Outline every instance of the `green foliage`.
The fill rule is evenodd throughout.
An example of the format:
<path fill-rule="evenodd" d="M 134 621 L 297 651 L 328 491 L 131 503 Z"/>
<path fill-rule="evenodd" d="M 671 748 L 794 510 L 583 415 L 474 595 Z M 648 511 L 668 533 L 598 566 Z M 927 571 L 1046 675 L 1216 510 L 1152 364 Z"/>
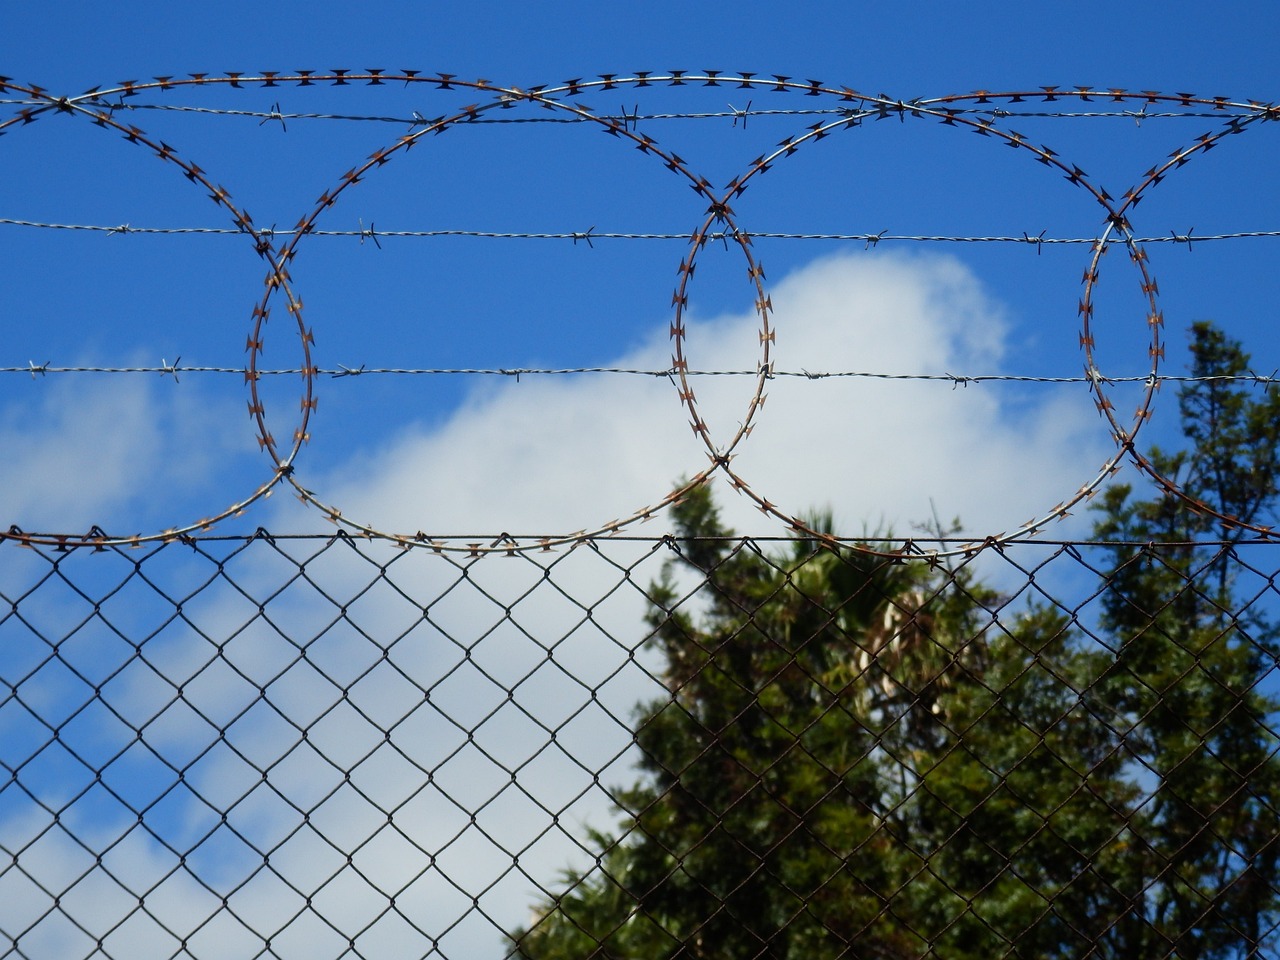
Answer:
<path fill-rule="evenodd" d="M 617 796 L 626 821 L 621 837 L 593 836 L 602 854 L 593 870 L 574 876 L 515 942 L 523 958 L 858 958 L 1131 957 L 1232 958 L 1277 943 L 1271 928 L 1280 918 L 1280 771 L 1273 732 L 1278 705 L 1256 686 L 1276 656 L 1275 632 L 1260 613 L 1237 614 L 1232 548 L 1184 545 L 1217 527 L 1168 497 L 1136 501 L 1129 487 L 1115 486 L 1101 498 L 1097 534 L 1117 541 L 1095 636 L 1055 607 L 1014 606 L 962 567 L 886 561 L 798 539 L 786 555 L 769 555 L 725 530 L 705 489 L 676 508 L 677 553 L 652 591 L 651 641 L 664 656 L 667 695 L 638 712 L 641 781 Z M 1280 398 L 1253 399 L 1235 382 L 1211 379 L 1191 384 L 1180 397 L 1188 450 L 1151 459 L 1211 509 L 1256 520 L 1276 505 Z M 1195 376 L 1222 378 L 1246 371 L 1248 356 L 1212 327 L 1194 327 Z M 691 596 L 680 589 L 691 573 L 701 581 Z"/>
<path fill-rule="evenodd" d="M 1174 453 L 1153 450 L 1150 464 L 1208 510 L 1192 510 L 1174 494 L 1136 501 L 1129 485 L 1113 485 L 1101 502 L 1098 535 L 1139 544 L 1115 547 L 1102 622 L 1113 642 L 1112 663 L 1098 692 L 1130 724 L 1124 744 L 1157 784 L 1144 814 L 1150 825 L 1137 879 L 1143 879 L 1143 913 L 1153 919 L 1140 946 L 1149 951 L 1189 957 L 1236 956 L 1241 944 L 1267 937 L 1276 918 L 1280 775 L 1276 760 L 1275 701 L 1258 690 L 1257 683 L 1277 661 L 1277 630 L 1254 605 L 1243 605 L 1235 579 L 1242 566 L 1232 545 L 1247 534 L 1238 527 L 1223 526 L 1217 516 L 1233 516 L 1254 524 L 1274 514 L 1280 488 L 1280 395 L 1269 392 L 1257 400 L 1234 378 L 1249 371 L 1249 358 L 1240 345 L 1207 322 L 1192 326 L 1192 376 L 1207 378 L 1182 390 L 1179 405 L 1188 448 Z M 1206 538 L 1221 538 L 1219 545 L 1194 545 Z"/>

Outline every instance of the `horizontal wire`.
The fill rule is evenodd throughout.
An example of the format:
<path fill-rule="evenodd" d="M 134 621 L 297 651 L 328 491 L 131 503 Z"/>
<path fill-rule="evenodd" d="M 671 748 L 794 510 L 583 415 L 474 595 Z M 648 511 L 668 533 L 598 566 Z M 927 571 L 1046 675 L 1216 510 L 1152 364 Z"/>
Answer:
<path fill-rule="evenodd" d="M 961 535 L 940 537 L 934 533 L 906 536 L 866 535 L 860 536 L 830 535 L 819 538 L 800 533 L 705 536 L 679 536 L 671 533 L 645 535 L 620 531 L 614 533 L 586 535 L 571 546 L 561 544 L 548 547 L 545 552 L 622 543 L 663 544 L 767 544 L 790 545 L 809 542 L 826 546 L 833 543 L 848 546 L 869 545 L 893 548 L 909 542 L 920 551 L 913 559 L 926 559 L 931 548 L 942 552 L 956 546 L 1007 554 L 1013 551 L 1076 548 L 1112 549 L 1118 547 L 1147 548 L 1218 548 L 1230 550 L 1253 547 L 1274 549 L 1276 540 L 1258 537 L 1239 539 L 1210 537 L 1158 541 L 1126 539 L 1065 539 L 1036 537 L 994 544 Z M 269 542 L 386 543 L 390 538 L 354 531 L 278 532 L 259 527 L 251 533 L 191 532 L 174 537 L 174 543 L 248 543 L 259 539 Z M 481 542 L 496 546 L 506 543 L 535 543 L 546 538 L 546 534 L 477 532 L 434 534 L 420 544 L 426 550 L 437 544 Z M 114 551 L 127 555 L 135 546 L 122 544 L 99 546 L 91 540 L 84 542 L 70 542 L 58 545 L 17 543 L 22 547 L 58 555 L 71 550 Z M 492 557 L 506 557 L 501 551 L 466 558 L 466 562 Z M 541 550 L 524 556 L 537 558 Z"/>
<path fill-rule="evenodd" d="M 145 103 L 97 101 L 89 97 L 86 101 L 110 110 L 181 112 L 213 116 L 241 117 L 263 121 L 316 120 L 386 123 L 415 127 L 434 122 L 420 113 L 409 117 L 363 114 L 267 111 L 206 107 L 167 103 Z M 1243 110 L 1154 111 L 1136 110 L 1075 111 L 1010 110 L 1006 108 L 952 107 L 945 110 L 950 115 L 988 116 L 996 118 L 1095 119 L 1125 119 L 1139 122 L 1150 119 L 1221 119 L 1237 115 L 1250 115 L 1255 111 Z M 729 104 L 729 109 L 716 111 L 596 114 L 597 119 L 629 123 L 659 120 L 700 120 L 717 119 L 746 120 L 751 117 L 849 116 L 865 112 L 865 108 L 856 110 L 847 107 L 807 108 L 736 108 Z M 506 117 L 475 116 L 458 122 L 468 124 L 512 124 L 531 123 L 576 124 L 591 122 L 587 118 L 558 116 Z M 0 103 L 24 106 L 48 106 L 48 101 L 28 98 L 0 98 Z"/>
<path fill-rule="evenodd" d="M 1004 374 L 983 374 L 971 375 L 944 373 L 919 374 L 860 371 L 813 371 L 801 370 L 769 370 L 765 379 L 800 378 L 811 380 L 839 378 L 946 382 L 957 386 L 985 382 L 1076 383 L 1137 383 L 1242 382 L 1268 386 L 1280 383 L 1280 370 L 1268 375 L 1252 373 L 1226 376 L 1146 375 L 1108 377 L 1102 374 L 1071 376 L 1047 376 Z M 352 367 L 339 364 L 337 368 L 317 368 L 310 371 L 311 375 L 335 378 L 386 375 L 415 376 L 504 376 L 508 377 L 601 374 L 670 378 L 679 375 L 677 368 L 653 369 L 614 367 L 534 368 L 432 368 Z M 28 374 L 33 377 L 51 374 L 155 374 L 177 376 L 181 374 L 217 374 L 243 376 L 250 372 L 244 367 L 210 366 L 170 364 L 163 361 L 160 366 L 59 366 L 48 363 L 0 367 L 0 374 Z M 759 377 L 760 370 L 685 370 L 685 376 L 714 377 Z M 257 377 L 305 374 L 302 368 L 275 368 L 252 371 Z"/>
<path fill-rule="evenodd" d="M 924 235 L 895 235 L 883 231 L 875 234 L 721 231 L 702 234 L 707 241 L 727 241 L 735 238 L 774 240 L 815 240 L 861 242 L 873 245 L 883 242 L 1007 243 L 1037 246 L 1093 244 L 1099 242 L 1097 237 L 1050 237 L 1025 233 L 1020 236 Z M 376 230 L 371 227 L 352 230 L 310 230 L 312 236 L 349 237 L 362 239 L 456 237 L 495 239 L 569 240 L 590 243 L 597 240 L 692 240 L 689 233 L 598 232 L 594 230 L 567 232 L 506 232 L 453 229 L 427 230 Z M 244 235 L 243 229 L 220 227 L 139 227 L 128 224 L 111 225 L 67 224 L 0 217 L 0 226 L 75 231 L 98 232 L 113 235 L 141 234 L 156 235 L 208 234 L 213 235 Z M 1168 236 L 1135 237 L 1132 242 L 1142 244 L 1168 243 L 1191 244 L 1214 241 L 1280 237 L 1280 230 L 1258 230 L 1201 235 L 1171 232 Z M 263 228 L 257 232 L 267 238 L 296 236 L 298 230 Z M 1111 245 L 1130 242 L 1124 238 L 1112 237 L 1105 241 Z"/>

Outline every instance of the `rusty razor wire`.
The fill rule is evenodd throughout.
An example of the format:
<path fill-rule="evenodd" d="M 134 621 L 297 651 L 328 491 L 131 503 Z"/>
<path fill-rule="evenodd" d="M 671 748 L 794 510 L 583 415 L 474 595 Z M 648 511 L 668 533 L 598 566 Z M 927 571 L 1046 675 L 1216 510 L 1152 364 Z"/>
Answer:
<path fill-rule="evenodd" d="M 650 518 L 718 475 L 790 530 L 817 535 L 792 508 L 776 504 L 733 464 L 760 417 L 775 366 L 776 319 L 749 226 L 740 222 L 733 205 L 758 178 L 819 142 L 883 118 L 939 124 L 1010 148 L 1067 180 L 1097 209 L 1098 234 L 1086 239 L 1091 248 L 1077 305 L 1084 380 L 1109 429 L 1115 450 L 1082 484 L 1037 515 L 976 539 L 965 547 L 1035 536 L 1097 490 L 1127 460 L 1155 474 L 1136 440 L 1152 412 L 1165 347 L 1157 281 L 1148 265 L 1146 242 L 1130 225 L 1137 205 L 1172 173 L 1231 137 L 1249 132 L 1276 117 L 1275 107 L 1258 101 L 1081 87 L 992 92 L 904 100 L 810 80 L 717 71 L 642 72 L 576 79 L 553 85 L 518 87 L 419 71 L 308 71 L 192 75 L 123 82 L 70 97 L 5 78 L 0 91 L 13 100 L 0 134 L 11 135 L 50 116 L 71 115 L 125 138 L 176 169 L 231 217 L 233 231 L 244 235 L 266 268 L 264 288 L 247 324 L 245 379 L 257 443 L 271 463 L 268 478 L 227 506 L 151 533 L 122 534 L 97 525 L 85 533 L 27 531 L 12 523 L 5 536 L 28 544 L 137 544 L 207 531 L 284 484 L 331 521 L 354 531 L 411 546 L 431 540 L 429 532 L 388 529 L 353 520 L 305 484 L 303 454 L 315 424 L 317 367 L 312 360 L 313 333 L 289 270 L 303 241 L 320 231 L 320 220 L 337 200 L 413 149 L 452 129 L 489 120 L 557 119 L 592 127 L 656 160 L 696 193 L 706 212 L 689 234 L 672 298 L 670 375 L 692 431 L 706 450 L 707 464 L 627 514 L 583 529 L 479 547 L 501 551 L 539 549 L 618 531 Z M 289 231 L 261 227 L 198 164 L 130 122 L 141 108 L 181 106 L 136 103 L 140 95 L 199 89 L 358 87 L 373 93 L 395 87 L 465 92 L 480 99 L 439 117 L 412 116 L 407 131 L 346 172 Z M 656 88 L 679 92 L 717 86 L 750 94 L 794 94 L 813 99 L 814 107 L 792 112 L 816 121 L 755 160 L 718 188 L 689 161 L 642 131 L 639 109 L 620 113 L 590 106 L 588 98 Z M 692 381 L 685 315 L 700 254 L 712 238 L 739 250 L 758 321 L 759 347 L 750 395 L 734 427 L 715 430 L 702 413 Z M 1007 125 L 1025 113 L 1025 117 L 1078 115 L 1211 117 L 1217 125 L 1147 169 L 1117 198 L 1049 146 L 1039 145 Z M 1116 412 L 1108 379 L 1095 361 L 1094 298 L 1102 259 L 1113 248 L 1127 258 L 1148 325 L 1146 386 L 1131 417 Z M 270 369 L 262 363 L 272 311 L 287 315 L 301 351 L 301 390 L 292 422 L 269 407 L 259 386 Z M 1218 519 L 1270 537 L 1269 527 L 1224 514 Z M 1153 477 L 1174 496 L 1186 496 L 1173 476 Z M 1187 244 L 1207 238 L 1174 230 L 1166 240 Z M 1020 241 L 1038 247 L 1056 241 L 1026 234 Z M 260 119 L 287 122 L 277 104 Z M 361 224 L 359 238 L 378 242 L 379 233 Z M 593 229 L 568 235 L 575 241 L 593 242 Z M 734 107 L 732 119 L 746 122 L 752 111 Z M 887 231 L 863 238 L 868 245 L 882 241 Z M 52 366 L 28 361 L 28 373 Z"/>

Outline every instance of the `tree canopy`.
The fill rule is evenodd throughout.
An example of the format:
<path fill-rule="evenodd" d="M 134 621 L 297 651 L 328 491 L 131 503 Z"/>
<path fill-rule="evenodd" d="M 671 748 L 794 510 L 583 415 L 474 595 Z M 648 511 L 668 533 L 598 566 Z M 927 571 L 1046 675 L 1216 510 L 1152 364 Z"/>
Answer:
<path fill-rule="evenodd" d="M 1106 541 L 1095 603 L 1075 607 L 1013 600 L 984 583 L 968 564 L 901 562 L 799 538 L 782 554 L 733 538 L 704 487 L 676 507 L 677 546 L 660 582 L 651 586 L 650 640 L 662 654 L 666 694 L 637 713 L 640 781 L 615 794 L 623 822 L 619 836 L 594 835 L 600 854 L 589 870 L 565 876 L 563 887 L 513 939 L 525 958 L 898 958 L 1241 957 L 1280 947 L 1280 769 L 1276 700 L 1262 681 L 1277 662 L 1276 630 L 1237 583 L 1239 534 L 1213 513 L 1257 522 L 1271 513 L 1280 494 L 1280 395 L 1255 396 L 1239 379 L 1249 355 L 1212 325 L 1192 327 L 1192 376 L 1178 398 L 1186 449 L 1150 453 L 1150 463 L 1209 511 L 1195 512 L 1170 491 L 1145 500 L 1118 483 L 1100 497 L 1094 533 Z"/>

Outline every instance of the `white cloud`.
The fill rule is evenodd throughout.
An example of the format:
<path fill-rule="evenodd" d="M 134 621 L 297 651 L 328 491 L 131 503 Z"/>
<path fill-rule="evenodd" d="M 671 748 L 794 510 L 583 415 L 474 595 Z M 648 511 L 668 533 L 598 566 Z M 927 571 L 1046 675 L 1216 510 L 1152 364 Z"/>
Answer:
<path fill-rule="evenodd" d="M 889 525 L 900 532 L 931 514 L 931 502 L 946 520 L 958 515 L 975 534 L 997 533 L 1044 513 L 1092 476 L 1108 454 L 1108 442 L 1085 390 L 1039 385 L 1031 403 L 1005 383 L 954 388 L 946 382 L 776 378 L 751 436 L 738 446 L 734 467 L 754 490 L 793 514 L 831 507 L 850 536 Z M 663 498 L 679 477 L 701 470 L 708 460 L 671 385 L 663 380 L 599 375 L 572 379 L 532 378 L 477 392 L 440 430 L 409 429 L 379 453 L 322 475 L 309 473 L 304 453 L 297 466 L 303 483 L 349 518 L 391 531 L 563 533 L 594 528 Z M 953 258 L 868 254 L 825 258 L 785 278 L 771 289 L 777 340 L 774 356 L 778 370 L 977 374 L 1002 371 L 1009 347 L 1002 312 L 970 270 Z M 689 320 L 687 352 L 694 369 L 740 369 L 758 341 L 755 315 Z M 746 377 L 701 378 L 694 381 L 700 409 L 718 441 L 727 440 L 747 408 L 755 381 Z M 741 534 L 778 535 L 786 526 L 762 516 L 749 501 L 725 499 L 726 517 Z M 663 335 L 615 361 L 617 366 L 659 370 L 670 364 L 670 345 Z M 303 521 L 288 511 L 273 523 L 287 528 Z"/>
<path fill-rule="evenodd" d="M 41 529 L 77 530 L 101 519 L 104 511 L 139 492 L 136 467 L 153 465 L 161 445 L 159 425 L 147 415 L 150 388 L 139 379 L 133 377 L 126 384 L 92 385 L 86 390 L 73 392 L 65 382 L 50 385 L 36 402 L 9 404 L 0 423 L 0 442 L 7 454 L 0 461 L 0 489 L 5 490 L 6 520 Z"/>
<path fill-rule="evenodd" d="M 78 375 L 75 382 L 63 377 L 36 384 L 39 394 L 30 398 L 15 393 L 0 411 L 0 498 L 5 526 L 14 523 L 27 530 L 80 533 L 95 523 L 112 533 L 152 532 L 162 526 L 190 523 L 249 494 L 253 488 L 227 490 L 227 477 L 235 475 L 227 458 L 256 452 L 251 431 L 244 428 L 243 398 L 226 401 L 213 397 L 197 383 L 173 384 L 135 376 L 86 379 L 89 375 Z M 225 414 L 234 409 L 234 420 Z"/>

